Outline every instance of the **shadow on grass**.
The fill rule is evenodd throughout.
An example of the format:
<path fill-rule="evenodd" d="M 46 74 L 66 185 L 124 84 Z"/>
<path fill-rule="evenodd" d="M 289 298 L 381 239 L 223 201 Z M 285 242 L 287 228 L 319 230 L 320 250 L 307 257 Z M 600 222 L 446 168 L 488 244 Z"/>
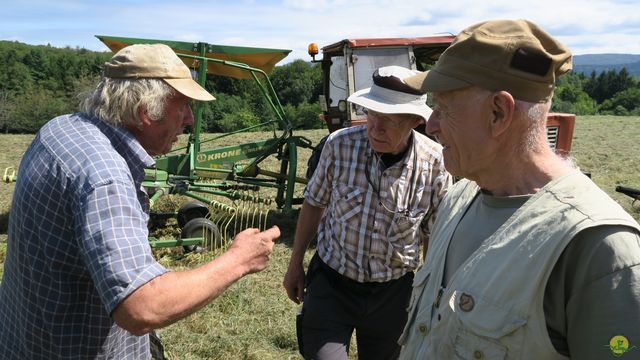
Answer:
<path fill-rule="evenodd" d="M 279 349 L 297 351 L 298 349 L 297 339 L 292 337 L 288 334 L 279 334 L 272 337 L 271 340 L 272 344 Z"/>
<path fill-rule="evenodd" d="M 276 225 L 280 228 L 281 232 L 281 236 L 278 242 L 287 246 L 292 247 L 295 235 L 298 217 L 299 209 L 294 209 L 291 213 L 287 214 L 280 212 L 270 212 L 267 218 L 267 227 L 271 226 Z M 313 239 L 309 245 L 309 248 L 316 248 L 316 239 Z"/>
<path fill-rule="evenodd" d="M 0 233 L 5 234 L 8 232 L 9 211 L 5 211 L 1 213 L 0 214 Z"/>
<path fill-rule="evenodd" d="M 292 246 L 296 228 L 299 210 L 295 209 L 290 213 L 286 214 L 282 212 L 270 211 L 267 217 L 267 227 L 270 227 L 274 225 L 278 226 L 281 232 L 281 236 L 278 242 L 284 244 L 291 247 Z"/>

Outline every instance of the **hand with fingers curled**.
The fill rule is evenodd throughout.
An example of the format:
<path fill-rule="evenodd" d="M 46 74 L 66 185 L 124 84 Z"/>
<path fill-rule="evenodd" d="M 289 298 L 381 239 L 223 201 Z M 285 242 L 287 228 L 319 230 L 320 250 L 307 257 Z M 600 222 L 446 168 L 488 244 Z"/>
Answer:
<path fill-rule="evenodd" d="M 235 254 L 240 259 L 239 263 L 246 267 L 245 274 L 249 274 L 259 272 L 263 270 L 268 266 L 270 259 L 270 254 L 272 253 L 275 240 L 279 238 L 281 233 L 277 226 L 274 226 L 262 232 L 256 228 L 249 228 L 237 234 L 232 243 L 228 251 Z"/>
<path fill-rule="evenodd" d="M 304 300 L 305 285 L 305 272 L 302 263 L 292 262 L 291 263 L 286 273 L 283 281 L 283 285 L 286 290 L 288 298 L 297 304 L 301 304 Z"/>

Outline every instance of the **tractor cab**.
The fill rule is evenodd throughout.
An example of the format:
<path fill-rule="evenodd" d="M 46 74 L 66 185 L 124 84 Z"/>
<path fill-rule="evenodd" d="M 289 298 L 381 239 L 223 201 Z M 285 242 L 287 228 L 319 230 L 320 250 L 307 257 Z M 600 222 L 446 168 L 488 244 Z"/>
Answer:
<path fill-rule="evenodd" d="M 372 86 L 372 73 L 378 68 L 390 65 L 397 65 L 421 71 L 425 71 L 434 63 L 453 40 L 454 36 L 441 36 L 422 37 L 412 38 L 385 38 L 345 39 L 322 48 L 322 59 L 316 61 L 315 56 L 318 52 L 316 44 L 309 45 L 309 53 L 313 58 L 313 62 L 321 62 L 323 77 L 323 93 L 320 97 L 320 104 L 323 112 L 321 117 L 325 121 L 330 132 L 346 127 L 362 124 L 366 122 L 366 118 L 360 107 L 348 104 L 346 99 L 356 91 Z"/>

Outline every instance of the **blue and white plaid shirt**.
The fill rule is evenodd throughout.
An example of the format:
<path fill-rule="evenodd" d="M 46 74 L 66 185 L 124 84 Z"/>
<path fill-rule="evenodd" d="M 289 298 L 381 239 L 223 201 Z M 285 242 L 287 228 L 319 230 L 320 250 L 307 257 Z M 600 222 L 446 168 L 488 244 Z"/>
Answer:
<path fill-rule="evenodd" d="M 117 326 L 109 316 L 120 302 L 143 284 L 168 271 L 154 260 L 147 239 L 148 197 L 141 185 L 144 175 L 144 167 L 153 165 L 154 161 L 129 132 L 81 114 L 59 116 L 45 125 L 38 133 L 22 159 L 10 214 L 7 252 L 0 295 L 0 359 L 146 359 L 150 357 L 148 336 L 137 337 Z"/>

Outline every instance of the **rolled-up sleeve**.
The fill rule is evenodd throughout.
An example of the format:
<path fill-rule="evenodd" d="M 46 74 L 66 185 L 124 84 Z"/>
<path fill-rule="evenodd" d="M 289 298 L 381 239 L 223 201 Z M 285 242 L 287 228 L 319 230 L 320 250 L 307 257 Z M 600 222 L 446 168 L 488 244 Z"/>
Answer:
<path fill-rule="evenodd" d="M 154 260 L 148 241 L 147 216 L 137 199 L 134 184 L 116 180 L 94 187 L 81 196 L 76 217 L 76 223 L 80 232 L 78 248 L 107 312 L 111 313 L 119 303 L 136 289 L 154 278 L 169 271 Z"/>
<path fill-rule="evenodd" d="M 333 181 L 334 166 L 336 160 L 332 137 L 330 136 L 324 146 L 321 154 L 317 168 L 304 191 L 305 199 L 313 206 L 321 208 L 326 208 L 329 202 L 331 194 L 331 184 Z"/>

